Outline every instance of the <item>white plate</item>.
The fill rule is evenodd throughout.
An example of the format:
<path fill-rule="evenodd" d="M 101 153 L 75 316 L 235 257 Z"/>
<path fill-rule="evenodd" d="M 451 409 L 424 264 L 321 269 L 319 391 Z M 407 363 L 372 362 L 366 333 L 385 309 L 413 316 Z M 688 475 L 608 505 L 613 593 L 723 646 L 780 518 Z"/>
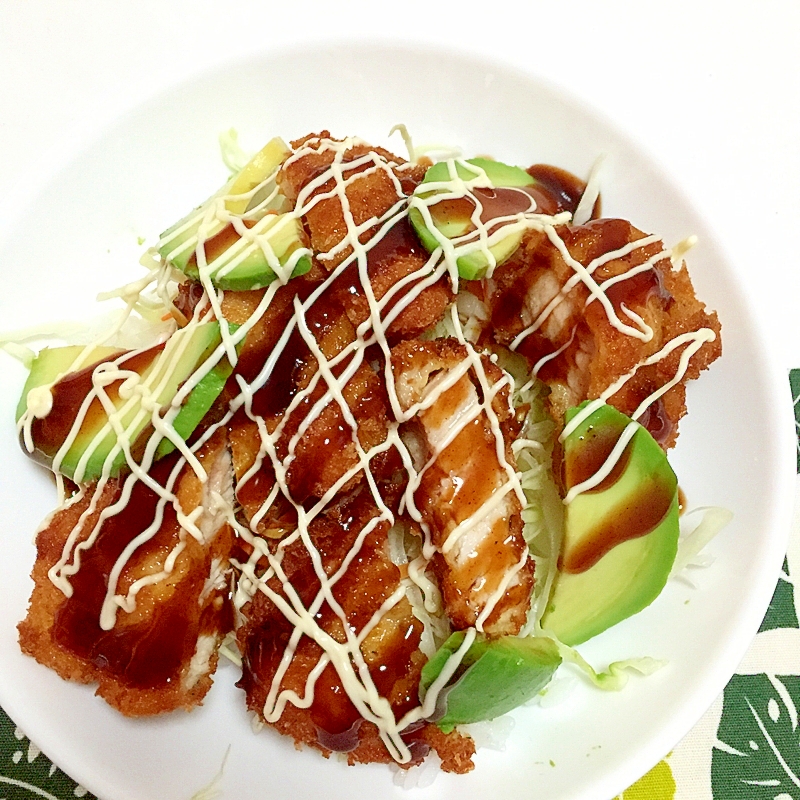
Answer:
<path fill-rule="evenodd" d="M 722 689 L 756 631 L 768 603 L 785 549 L 793 490 L 793 448 L 789 398 L 784 375 L 771 366 L 768 349 L 736 278 L 703 222 L 647 155 L 591 110 L 529 76 L 464 55 L 411 47 L 344 45 L 270 53 L 214 71 L 152 100 L 114 125 L 57 173 L 6 234 L 0 247 L 6 287 L 0 300 L 3 328 L 95 314 L 94 294 L 139 276 L 140 236 L 152 244 L 158 233 L 219 186 L 226 175 L 215 146 L 219 132 L 233 126 L 253 151 L 274 134 L 288 139 L 327 127 L 334 135 L 356 134 L 404 154 L 402 140 L 387 135 L 394 123 L 406 123 L 416 142 L 459 144 L 467 154 L 489 153 L 510 163 L 548 162 L 585 175 L 598 154 L 607 153 L 603 210 L 663 236 L 669 245 L 694 232 L 701 240 L 689 259 L 698 294 L 718 311 L 723 322 L 724 356 L 689 392 L 689 409 L 673 461 L 690 504 L 719 504 L 735 510 L 735 522 L 707 548 L 717 559 L 711 568 L 696 574 L 697 590 L 673 581 L 650 609 L 582 647 L 593 664 L 642 655 L 668 660 L 668 666 L 649 678 L 632 680 L 622 693 L 605 694 L 579 680 L 560 706 L 519 708 L 506 752 L 479 751 L 474 772 L 462 777 L 441 775 L 431 787 L 414 791 L 418 798 L 528 797 L 568 800 L 611 798 L 653 765 L 685 734 Z M 220 785 L 223 797 L 241 800 L 320 796 L 347 799 L 402 796 L 386 766 L 353 767 L 303 751 L 271 731 L 251 733 L 233 666 L 222 667 L 203 708 L 143 722 L 125 719 L 94 697 L 90 688 L 68 684 L 18 652 L 15 626 L 25 613 L 33 555 L 32 532 L 55 501 L 50 481 L 16 447 L 12 419 L 24 372 L 4 359 L 0 387 L 0 496 L 5 544 L 0 570 L 0 703 L 45 752 L 82 784 L 106 800 L 186 799 L 211 781 L 230 750 Z"/>

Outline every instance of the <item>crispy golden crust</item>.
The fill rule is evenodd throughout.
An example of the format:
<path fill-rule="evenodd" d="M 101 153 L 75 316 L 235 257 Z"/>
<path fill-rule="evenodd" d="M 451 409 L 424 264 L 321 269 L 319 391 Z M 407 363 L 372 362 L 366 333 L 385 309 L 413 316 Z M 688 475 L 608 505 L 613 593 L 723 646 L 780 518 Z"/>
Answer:
<path fill-rule="evenodd" d="M 678 436 L 678 421 L 685 413 L 685 382 L 695 378 L 721 354 L 720 326 L 716 315 L 698 301 L 685 268 L 673 269 L 658 240 L 594 266 L 591 278 L 600 285 L 652 260 L 652 267 L 608 287 L 604 292 L 619 321 L 633 325 L 625 309 L 639 316 L 653 331 L 652 339 L 644 341 L 618 329 L 609 319 L 608 309 L 597 299 L 591 299 L 585 280 L 578 280 L 569 291 L 561 291 L 577 271 L 543 232 L 528 233 L 522 246 L 495 274 L 487 287 L 486 300 L 491 310 L 491 331 L 497 341 L 510 346 L 520 334 L 525 337 L 515 346 L 534 365 L 558 352 L 557 356 L 540 365 L 539 377 L 550 386 L 549 408 L 557 421 L 563 420 L 565 411 L 586 399 L 596 398 L 620 377 L 636 369 L 636 375 L 608 401 L 625 413 L 632 414 L 643 400 L 674 377 L 683 347 L 651 366 L 637 367 L 678 335 L 708 327 L 716 333 L 715 341 L 705 343 L 691 360 L 686 376 L 646 412 L 641 420 L 665 448 L 673 446 Z M 583 226 L 556 229 L 570 256 L 585 267 L 643 238 L 645 234 L 623 219 L 600 219 Z M 531 326 L 537 330 L 525 336 Z"/>
<path fill-rule="evenodd" d="M 363 490 L 332 506 L 309 525 L 310 546 L 317 555 L 335 604 L 341 609 L 341 617 L 327 600 L 319 602 L 322 584 L 311 557 L 309 546 L 299 539 L 277 551 L 282 578 L 266 575 L 261 588 L 242 609 L 242 622 L 236 634 L 243 657 L 243 674 L 239 684 L 246 692 L 248 707 L 265 721 L 265 706 L 271 691 L 290 692 L 302 698 L 309 694 L 309 677 L 325 653 L 310 636 L 301 636 L 292 644 L 293 625 L 285 616 L 278 603 L 311 609 L 320 628 L 342 645 L 345 641 L 342 618 L 354 635 L 363 635 L 359 651 L 377 691 L 388 700 L 397 719 L 416 706 L 420 672 L 426 658 L 418 650 L 422 628 L 405 597 L 386 609 L 375 624 L 374 616 L 400 586 L 401 572 L 387 557 L 387 523 L 372 523 L 379 510 Z M 307 709 L 288 701 L 278 719 L 270 722 L 279 731 L 328 755 L 333 750 L 346 751 L 350 762 L 393 762 L 375 724 L 363 720 L 343 687 L 342 678 L 330 662 L 311 684 L 313 701 Z M 416 762 L 423 758 L 429 747 L 441 745 L 449 764 L 463 769 L 472 750 L 459 736 L 441 738 L 424 730 L 431 726 L 426 722 L 409 733 L 408 742 Z M 277 677 L 286 653 L 292 656 L 287 668 Z M 336 577 L 346 559 L 353 559 L 344 574 Z M 263 559 L 258 569 L 263 573 L 266 563 Z"/>
<path fill-rule="evenodd" d="M 490 636 L 516 635 L 526 621 L 535 570 L 524 539 L 512 442 L 520 433 L 521 416 L 511 408 L 508 378 L 493 362 L 455 339 L 421 340 L 442 318 L 454 298 L 449 276 L 422 247 L 407 218 L 407 202 L 426 169 L 356 139 L 335 140 L 325 131 L 299 139 L 277 177 L 281 191 L 297 207 L 313 257 L 310 271 L 279 288 L 222 294 L 222 317 L 249 330 L 233 373 L 204 423 L 227 422 L 200 454 L 207 466 L 230 455 L 232 476 L 225 475 L 225 512 L 242 536 L 211 514 L 212 536 L 187 536 L 169 503 L 153 537 L 127 560 L 115 594 L 124 596 L 143 578 L 164 571 L 162 580 L 141 586 L 131 612 L 119 611 L 111 632 L 98 626 L 106 586 L 120 551 L 157 517 L 155 495 L 138 481 L 125 511 L 102 522 L 95 544 L 85 549 L 69 600 L 48 577 L 74 530 L 83 541 L 126 492 L 124 479 L 90 487 L 54 515 L 38 536 L 29 614 L 19 626 L 21 649 L 68 679 L 98 684 L 97 693 L 125 714 L 137 716 L 198 705 L 211 684 L 219 642 L 235 620 L 247 707 L 276 730 L 323 753 L 344 752 L 349 763 L 394 762 L 391 718 L 381 731 L 376 694 L 389 705 L 394 721 L 418 708 L 423 638 L 476 626 Z M 676 373 L 680 350 L 650 366 L 639 365 L 675 337 L 707 326 L 718 335 L 692 359 L 685 378 L 641 417 L 665 448 L 674 444 L 685 403 L 685 381 L 697 377 L 720 353 L 718 320 L 697 300 L 685 269 L 671 269 L 657 241 L 603 258 L 646 237 L 625 220 L 595 220 L 584 226 L 558 228 L 556 242 L 543 231 L 528 231 L 516 253 L 489 278 L 468 288 L 490 308 L 480 346 L 514 345 L 550 387 L 549 407 L 558 422 L 568 407 L 599 395 L 619 377 L 636 368 L 635 376 L 609 401 L 628 414 Z M 399 749 L 409 748 L 409 767 L 436 750 L 446 771 L 462 773 L 473 769 L 474 742 L 419 719 L 406 726 Z M 420 587 L 405 581 L 412 569 L 390 559 L 391 522 L 423 548 L 444 607 L 421 622 Z M 175 485 L 183 514 L 216 502 L 188 467 Z M 183 326 L 204 297 L 189 281 L 181 286 L 171 314 Z M 590 269 L 597 284 L 609 281 L 601 303 L 582 279 L 568 292 L 561 290 L 576 274 L 576 262 Z M 608 313 L 627 323 L 638 318 L 654 332 L 647 342 L 614 328 Z M 460 373 L 434 398 L 403 417 L 452 371 Z M 164 487 L 173 457 L 160 460 L 150 474 Z M 236 612 L 225 577 L 230 560 L 236 565 Z M 613 285 L 615 278 L 651 261 L 639 278 Z M 406 497 L 409 457 L 420 480 Z M 423 521 L 413 523 L 407 504 L 414 503 Z"/>
<path fill-rule="evenodd" d="M 392 342 L 417 336 L 432 327 L 443 317 L 445 310 L 454 297 L 446 275 L 430 284 L 427 253 L 419 242 L 406 217 L 397 220 L 383 235 L 380 241 L 370 249 L 366 261 L 366 272 L 374 298 L 382 307 L 381 317 L 391 320 L 385 333 Z M 355 261 L 346 267 L 330 288 L 329 296 L 341 305 L 354 326 L 359 326 L 370 317 L 370 304 L 366 294 L 361 264 Z M 398 292 L 397 286 L 414 274 L 416 278 Z M 417 285 L 424 281 L 429 284 L 420 289 Z"/>
<path fill-rule="evenodd" d="M 294 329 L 272 373 L 276 375 L 256 392 L 249 410 L 241 409 L 230 423 L 229 429 L 239 501 L 247 519 L 262 534 L 276 537 L 292 529 L 296 516 L 291 506 L 280 498 L 266 515 L 258 513 L 275 486 L 274 468 L 269 459 L 262 459 L 253 473 L 265 437 L 282 424 L 282 434 L 276 444 L 276 457 L 284 459 L 294 435 L 302 428 L 303 434 L 292 446 L 292 463 L 286 477 L 292 500 L 302 503 L 323 497 L 344 475 L 358 468 L 359 455 L 348 415 L 357 421 L 356 439 L 364 453 L 385 440 L 388 421 L 384 386 L 372 366 L 363 362 L 342 389 L 347 410 L 332 396 L 320 411 L 316 405 L 329 389 L 328 377 L 318 378 L 319 356 L 331 361 L 357 339 L 356 328 L 370 318 L 370 294 L 382 305 L 381 317 L 391 319 L 386 332 L 392 343 L 429 329 L 441 319 L 453 293 L 444 278 L 417 288 L 419 281 L 429 281 L 428 257 L 405 217 L 401 218 L 374 243 L 370 242 L 365 264 L 356 258 L 333 277 L 305 313 L 306 334 Z M 231 386 L 238 376 L 253 382 L 285 331 L 294 311 L 293 297 L 305 300 L 324 282 L 326 271 L 343 259 L 317 262 L 311 272 L 281 288 L 247 337 Z M 344 164 L 372 153 L 369 163 L 382 165 L 347 186 L 348 203 L 363 203 L 377 215 L 391 207 L 422 178 L 420 168 L 401 169 L 400 195 L 388 164 L 402 165 L 402 160 L 381 149 L 355 144 L 344 153 Z M 292 144 L 301 153 L 284 167 L 279 178 L 284 192 L 294 198 L 333 162 L 335 152 L 313 135 Z M 346 234 L 340 196 L 322 200 L 303 218 L 316 248 L 337 245 Z M 264 296 L 262 292 L 225 293 L 223 314 L 234 323 L 246 322 Z M 370 468 L 374 476 L 382 479 L 398 466 L 394 452 L 372 458 Z M 316 385 L 287 416 L 286 411 L 298 393 L 316 379 Z M 351 491 L 365 476 L 359 470 L 338 488 L 342 492 Z M 380 193 L 370 181 L 380 175 L 390 181 Z M 348 359 L 331 368 L 335 376 L 350 368 Z M 311 334 L 320 353 L 313 353 L 306 340 Z M 398 282 L 416 275 L 398 292 Z"/>
<path fill-rule="evenodd" d="M 433 560 L 446 611 L 454 630 L 478 626 L 491 635 L 516 635 L 526 621 L 533 584 L 534 565 L 522 534 L 521 505 L 511 485 L 509 473 L 516 469 L 511 447 L 517 424 L 509 406 L 509 385 L 503 374 L 485 355 L 480 357 L 478 366 L 470 369 L 415 417 L 407 434 L 416 437 L 420 453 L 418 470 L 424 470 L 414 497 L 438 551 Z M 406 340 L 392 351 L 392 364 L 399 401 L 406 411 L 423 400 L 432 380 L 460 368 L 468 357 L 467 348 L 452 338 L 429 341 Z M 492 392 L 491 411 L 480 409 L 487 392 Z M 498 454 L 498 438 L 507 464 L 501 464 Z M 499 504 L 493 499 L 505 492 Z"/>
<path fill-rule="evenodd" d="M 463 775 L 474 769 L 475 744 L 471 738 L 455 731 L 445 734 L 435 724 L 424 723 L 406 736 L 413 759 L 405 764 L 397 764 L 404 769 L 418 765 L 431 751 L 435 751 L 441 760 L 441 770 Z M 272 726 L 282 734 L 292 737 L 298 747 L 307 746 L 312 747 L 328 759 L 333 751 L 320 745 L 317 730 L 311 721 L 308 713 L 293 706 L 288 706 L 279 721 Z M 391 764 L 396 763 L 388 752 L 376 726 L 364 721 L 358 728 L 359 737 L 357 746 L 345 754 L 349 765 L 374 763 Z M 249 705 L 256 714 L 260 710 Z"/>
<path fill-rule="evenodd" d="M 310 135 L 292 143 L 293 150 L 302 152 L 302 157 L 289 159 L 278 175 L 278 182 L 284 194 L 294 203 L 304 192 L 303 200 L 308 209 L 304 217 L 315 253 L 329 254 L 347 236 L 349 228 L 347 216 L 351 216 L 354 223 L 359 228 L 374 219 L 380 219 L 405 196 L 409 195 L 424 176 L 425 169 L 419 165 L 411 164 L 382 148 L 372 146 L 355 139 L 339 158 L 329 144 L 345 140 L 332 139 L 327 130 L 317 135 Z M 336 194 L 336 179 L 331 178 L 320 184 L 315 180 L 335 163 L 347 182 L 344 198 Z M 352 248 L 346 248 L 324 260 L 326 267 L 331 270 L 352 252 Z M 375 234 L 376 226 L 365 231 L 360 238 L 363 244 Z"/>
<path fill-rule="evenodd" d="M 167 510 L 159 532 L 128 561 L 120 577 L 118 592 L 124 595 L 135 580 L 163 571 L 168 555 L 182 539 L 184 546 L 167 578 L 139 590 L 133 612 L 118 611 L 115 629 L 104 632 L 99 626 L 100 608 L 109 572 L 120 550 L 139 533 L 148 522 L 127 511 L 104 522 L 93 547 L 82 554 L 81 568 L 71 580 L 73 592 L 69 599 L 49 580 L 48 571 L 58 562 L 70 533 L 78 527 L 81 516 L 87 514 L 80 537 L 82 541 L 121 496 L 123 482 L 111 479 L 101 491 L 92 487 L 59 511 L 37 536 L 37 556 L 32 575 L 35 584 L 26 618 L 18 626 L 21 649 L 68 680 L 98 684 L 97 694 L 128 716 L 150 715 L 180 708 L 189 709 L 201 703 L 212 682 L 219 644 L 232 623 L 227 601 L 227 583 L 221 578 L 214 586 L 207 583 L 213 569 L 219 577 L 224 573 L 232 543 L 232 530 L 224 524 L 207 543 L 183 534 L 172 512 Z M 187 514 L 202 501 L 202 488 L 193 472 L 185 471 L 176 492 Z M 138 483 L 127 508 L 150 508 L 152 493 Z M 219 436 L 202 455 L 207 468 L 215 458 L 224 457 L 224 440 Z"/>
<path fill-rule="evenodd" d="M 240 410 L 229 423 L 229 431 L 239 500 L 249 522 L 253 521 L 275 485 L 275 470 L 270 458 L 262 459 L 254 473 L 248 475 L 262 452 L 263 436 L 272 435 L 280 424 L 281 430 L 274 443 L 275 457 L 282 462 L 292 453 L 285 479 L 288 491 L 295 503 L 307 503 L 321 498 L 338 484 L 338 492 L 352 491 L 364 478 L 361 455 L 385 441 L 388 429 L 387 407 L 383 383 L 370 365 L 363 362 L 353 369 L 349 357 L 330 367 L 327 362 L 335 358 L 356 339 L 355 329 L 341 306 L 323 301 L 309 309 L 307 324 L 315 343 L 315 353 L 298 331 L 294 331 L 285 350 L 288 364 L 277 363 L 276 372 L 281 378 L 268 382 L 255 393 L 249 408 Z M 244 351 L 249 362 L 263 363 L 285 326 L 280 313 L 259 327 L 261 357 L 254 357 L 255 345 Z M 286 503 L 279 503 L 274 512 L 258 519 L 257 530 L 268 535 L 279 535 L 293 528 L 296 517 Z M 370 469 L 378 477 L 390 467 L 389 456 L 373 458 Z M 331 386 L 346 373 L 350 375 L 344 384 Z M 325 363 L 325 372 L 319 375 L 320 359 Z M 264 431 L 259 427 L 258 417 L 262 420 Z"/>
<path fill-rule="evenodd" d="M 306 190 L 305 204 L 309 208 L 302 218 L 314 250 L 319 255 L 319 265 L 331 272 L 354 252 L 348 238 L 350 218 L 359 229 L 374 219 L 376 223 L 359 233 L 359 241 L 369 250 L 366 269 L 374 296 L 378 301 L 402 279 L 416 272 L 424 279 L 428 255 L 413 232 L 405 215 L 394 221 L 388 230 L 381 231 L 382 222 L 393 209 L 398 209 L 424 176 L 425 168 L 417 164 L 411 164 L 385 150 L 356 141 L 346 149 L 339 162 L 346 187 L 337 195 L 335 179 L 331 178 L 320 186 L 313 183 L 334 161 L 336 152 L 328 147 L 331 135 L 325 131 L 291 143 L 300 155 L 288 161 L 279 175 L 279 184 L 290 199 L 295 200 Z M 396 339 L 417 335 L 438 322 L 453 295 L 445 277 L 419 292 L 410 284 L 389 302 L 389 308 L 400 301 L 405 307 L 388 328 L 389 335 Z M 358 262 L 352 262 L 331 287 L 328 298 L 340 302 L 354 325 L 358 325 L 369 317 L 369 306 Z M 417 295 L 410 304 L 401 299 L 411 290 Z M 372 242 L 380 232 L 380 242 Z M 363 162 L 351 168 L 352 162 Z"/>

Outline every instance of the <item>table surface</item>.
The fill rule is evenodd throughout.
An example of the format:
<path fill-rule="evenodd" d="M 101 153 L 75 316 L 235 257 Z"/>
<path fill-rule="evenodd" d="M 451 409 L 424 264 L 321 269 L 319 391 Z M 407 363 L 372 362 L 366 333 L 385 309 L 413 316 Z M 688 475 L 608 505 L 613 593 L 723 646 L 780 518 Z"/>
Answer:
<path fill-rule="evenodd" d="M 778 365 L 787 372 L 800 365 L 800 315 L 794 311 L 800 292 L 800 258 L 792 237 L 800 214 L 800 5 L 794 0 L 766 0 L 757 4 L 722 4 L 709 0 L 658 2 L 552 2 L 496 0 L 490 7 L 456 13 L 449 2 L 406 0 L 388 12 L 367 1 L 335 4 L 306 0 L 300 22 L 294 5 L 242 1 L 234 7 L 209 0 L 149 0 L 106 2 L 102 0 L 3 0 L 0 17 L 0 214 L 11 215 L 52 164 L 60 163 L 91 135 L 156 93 L 206 69 L 275 45 L 342 38 L 387 39 L 457 47 L 529 70 L 586 101 L 639 141 L 689 197 L 717 234 L 764 322 Z M 753 719 L 796 719 L 795 702 L 800 704 L 800 643 L 793 574 L 800 574 L 800 533 L 795 531 L 784 572 L 761 630 L 733 680 L 699 724 L 667 758 L 624 795 L 625 800 L 772 798 L 786 800 L 800 797 L 800 759 L 794 722 L 767 737 Z M 0 711 L 0 797 L 90 797 L 61 773 Z M 800 372 L 792 375 L 792 397 L 800 396 Z"/>

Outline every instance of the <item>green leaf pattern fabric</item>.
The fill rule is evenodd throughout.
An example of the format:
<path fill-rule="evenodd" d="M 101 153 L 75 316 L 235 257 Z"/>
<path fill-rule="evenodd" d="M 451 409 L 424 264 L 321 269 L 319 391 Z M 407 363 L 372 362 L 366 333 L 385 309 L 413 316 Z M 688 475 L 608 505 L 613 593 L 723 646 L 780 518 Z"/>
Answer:
<path fill-rule="evenodd" d="M 783 628 L 799 628 L 798 620 L 793 598 L 793 588 L 788 569 L 788 561 L 785 558 L 781 576 L 778 581 L 774 594 L 764 619 L 758 632 Z"/>
<path fill-rule="evenodd" d="M 760 630 L 741 666 L 711 709 L 673 751 L 614 800 L 800 800 L 800 638 L 794 573 L 800 574 L 800 533 L 797 529 Z M 64 800 L 97 799 L 56 767 L 0 709 L 0 800 Z M 793 369 L 789 376 L 798 436 L 797 471 L 800 475 L 800 369 Z"/>
<path fill-rule="evenodd" d="M 795 423 L 795 427 L 797 435 L 797 472 L 800 473 L 800 369 L 792 369 L 789 376 L 790 380 L 790 384 L 794 409 Z"/>
<path fill-rule="evenodd" d="M 78 798 L 85 800 L 96 800 L 93 795 L 66 775 L 52 763 L 25 735 L 0 708 L 0 800 L 32 800 L 36 798 L 48 800 L 62 800 Z"/>
<path fill-rule="evenodd" d="M 723 694 L 700 722 L 669 756 L 627 791 L 632 791 L 650 776 L 662 773 L 664 763 L 669 764 L 676 788 L 670 800 L 800 800 L 800 628 L 797 611 L 797 594 L 793 573 L 800 574 L 800 535 L 796 523 L 793 538 L 770 604 L 755 640 L 742 664 L 727 686 Z M 797 438 L 797 471 L 800 476 L 800 369 L 792 369 L 789 375 Z M 620 800 L 631 800 L 641 795 L 623 793 Z M 654 788 L 650 796 L 655 800 L 661 796 Z M 775 672 L 776 664 L 783 672 Z"/>
<path fill-rule="evenodd" d="M 724 691 L 723 712 L 712 757 L 712 773 L 711 778 L 713 797 L 729 800 L 793 800 L 800 794 L 800 744 L 798 740 L 798 709 L 800 705 L 800 676 L 777 676 L 764 673 L 759 675 L 735 675 Z"/>

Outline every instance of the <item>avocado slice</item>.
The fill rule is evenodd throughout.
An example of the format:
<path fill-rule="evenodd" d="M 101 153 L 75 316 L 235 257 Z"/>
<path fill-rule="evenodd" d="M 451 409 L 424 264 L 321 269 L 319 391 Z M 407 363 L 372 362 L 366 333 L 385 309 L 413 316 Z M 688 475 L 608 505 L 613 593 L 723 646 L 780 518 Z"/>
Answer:
<path fill-rule="evenodd" d="M 548 683 L 561 662 L 557 644 L 546 636 L 520 638 L 508 636 L 491 639 L 478 632 L 448 685 L 440 693 L 437 707 L 444 707 L 444 715 L 436 721 L 442 732 L 449 733 L 457 725 L 493 719 L 530 700 Z M 440 674 L 449 658 L 462 646 L 466 633 L 458 630 L 449 637 L 422 669 L 421 688 L 426 691 Z"/>
<path fill-rule="evenodd" d="M 293 214 L 267 214 L 252 226 L 248 226 L 252 240 L 240 236 L 231 223 L 205 241 L 204 248 L 211 282 L 222 290 L 244 291 L 262 288 L 276 279 L 278 272 L 291 268 L 290 277 L 306 274 L 312 266 L 301 220 Z M 182 270 L 185 274 L 197 280 L 200 276 L 195 253 L 193 249 Z"/>
<path fill-rule="evenodd" d="M 185 400 L 172 422 L 172 427 L 184 441 L 188 440 L 216 401 L 233 371 L 233 367 L 227 357 L 223 357 L 200 380 Z M 156 459 L 161 458 L 174 450 L 175 446 L 171 439 L 163 438 L 156 449 Z M 218 343 L 214 342 L 209 346 L 204 354 L 198 359 L 198 363 L 203 363 L 211 356 Z M 230 334 L 234 332 L 240 325 L 229 323 Z M 242 349 L 243 341 L 237 345 L 237 353 Z"/>
<path fill-rule="evenodd" d="M 198 279 L 197 244 L 202 240 L 208 274 L 214 285 L 226 290 L 241 291 L 262 288 L 272 282 L 280 274 L 290 273 L 290 277 L 305 274 L 312 265 L 301 220 L 284 210 L 288 201 L 278 193 L 270 200 L 269 195 L 275 191 L 275 174 L 292 150 L 277 136 L 269 142 L 227 183 L 203 204 L 161 234 L 155 248 L 164 260 L 191 277 Z M 244 217 L 240 223 L 249 229 L 248 236 L 242 236 L 232 220 Z"/>
<path fill-rule="evenodd" d="M 267 180 L 291 154 L 291 150 L 280 137 L 274 137 L 257 153 L 249 161 L 232 180 L 226 193 L 229 197 L 225 201 L 226 208 L 233 214 L 243 215 L 248 208 L 257 205 L 261 197 L 261 192 L 256 192 L 250 197 L 244 197 Z"/>
<path fill-rule="evenodd" d="M 30 432 L 34 447 L 32 458 L 80 483 L 92 481 L 101 475 L 109 459 L 108 474 L 117 475 L 127 462 L 119 441 L 128 442 L 134 455 L 139 454 L 152 430 L 152 413 L 165 414 L 183 383 L 204 363 L 221 341 L 218 321 L 187 326 L 175 332 L 168 341 L 142 351 L 129 353 L 119 351 L 75 372 L 63 374 L 82 348 L 45 348 L 35 359 L 18 408 L 18 420 L 26 412 L 30 400 L 38 398 L 30 392 L 39 389 L 48 393 L 49 412 L 31 421 Z M 187 438 L 199 423 L 221 390 L 232 368 L 225 357 L 194 386 L 172 424 L 182 437 Z M 98 368 L 109 373 L 105 404 L 95 397 L 87 406 L 86 401 L 93 387 L 93 375 Z M 175 448 L 171 441 L 161 442 L 157 455 L 163 455 Z M 72 431 L 75 420 L 81 418 L 77 434 Z M 70 436 L 71 442 L 58 461 L 57 457 L 67 443 Z M 132 373 L 140 378 L 131 386 Z"/>
<path fill-rule="evenodd" d="M 17 423 L 29 408 L 29 391 L 51 386 L 61 377 L 71 372 L 77 371 L 74 366 L 80 357 L 83 364 L 94 367 L 100 362 L 112 359 L 124 352 L 118 348 L 96 346 L 87 353 L 87 347 L 80 345 L 53 348 L 43 348 L 33 361 L 16 410 Z M 38 402 L 36 397 L 31 396 L 30 403 Z M 42 397 L 45 403 L 49 402 L 49 397 Z"/>
<path fill-rule="evenodd" d="M 579 644 L 645 608 L 657 597 L 666 583 L 676 555 L 679 535 L 678 481 L 664 452 L 646 429 L 639 425 L 610 474 L 595 487 L 577 495 L 565 508 L 565 531 L 558 571 L 541 625 L 569 645 Z M 564 488 L 568 491 L 597 472 L 626 428 L 633 423 L 629 418 L 609 405 L 602 405 L 579 424 L 564 440 Z M 567 412 L 567 423 L 584 408 L 584 404 Z"/>
<path fill-rule="evenodd" d="M 439 162 L 428 169 L 411 203 L 409 219 L 424 247 L 431 253 L 442 244 L 441 238 L 457 239 L 477 230 L 472 218 L 476 198 L 483 207 L 481 221 L 490 234 L 495 233 L 490 221 L 497 217 L 528 211 L 533 203 L 533 197 L 522 191 L 507 191 L 534 186 L 537 181 L 521 168 L 484 158 L 474 158 L 465 162 L 451 161 Z M 489 255 L 483 247 L 476 248 L 477 237 L 455 245 L 456 263 L 460 277 L 471 280 L 484 277 L 488 271 L 508 259 L 521 243 L 523 230 L 510 230 L 488 248 Z M 469 195 L 465 196 L 462 181 L 479 184 L 468 188 Z M 424 216 L 421 206 L 426 206 L 434 231 Z M 482 178 L 484 173 L 490 184 L 486 186 Z M 455 170 L 457 178 L 453 179 L 451 169 Z"/>

